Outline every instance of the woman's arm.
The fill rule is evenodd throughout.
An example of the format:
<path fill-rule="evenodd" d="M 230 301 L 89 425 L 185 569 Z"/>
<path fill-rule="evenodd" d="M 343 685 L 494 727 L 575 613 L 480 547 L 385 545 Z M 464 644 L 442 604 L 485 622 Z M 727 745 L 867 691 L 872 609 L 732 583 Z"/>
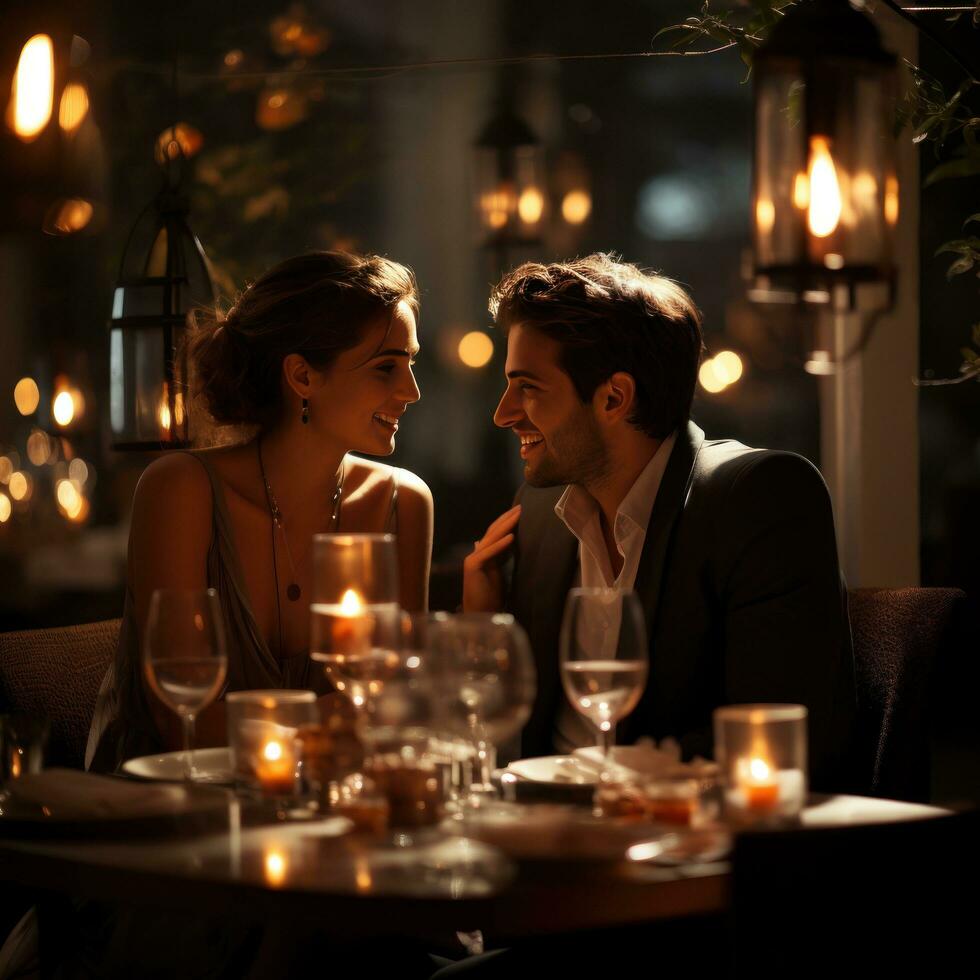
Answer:
<path fill-rule="evenodd" d="M 212 532 L 212 493 L 209 479 L 201 463 L 185 452 L 159 457 L 144 471 L 135 493 L 129 543 L 128 576 L 134 599 L 137 624 L 142 646 L 152 594 L 157 589 L 207 589 L 207 558 Z M 176 750 L 182 745 L 181 727 L 176 713 L 160 701 L 147 683 L 141 663 L 139 675 L 154 722 L 166 748 Z M 198 721 L 198 743 L 202 745 L 225 745 L 224 704 L 203 711 Z"/>
<path fill-rule="evenodd" d="M 400 470 L 397 510 L 399 576 L 402 608 L 410 612 L 426 611 L 428 607 L 428 589 L 433 537 L 433 498 L 428 486 L 417 476 L 405 470 Z"/>

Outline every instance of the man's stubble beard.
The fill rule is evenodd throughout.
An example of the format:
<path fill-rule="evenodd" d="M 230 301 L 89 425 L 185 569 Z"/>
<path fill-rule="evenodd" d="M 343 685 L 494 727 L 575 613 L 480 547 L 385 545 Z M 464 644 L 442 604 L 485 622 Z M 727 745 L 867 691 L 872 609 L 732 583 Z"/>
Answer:
<path fill-rule="evenodd" d="M 593 485 L 602 481 L 608 473 L 608 453 L 595 421 L 587 409 L 583 409 L 582 414 L 566 423 L 554 433 L 548 442 L 542 459 L 533 469 L 525 467 L 525 479 L 529 486 L 543 488 L 573 484 L 584 486 Z"/>

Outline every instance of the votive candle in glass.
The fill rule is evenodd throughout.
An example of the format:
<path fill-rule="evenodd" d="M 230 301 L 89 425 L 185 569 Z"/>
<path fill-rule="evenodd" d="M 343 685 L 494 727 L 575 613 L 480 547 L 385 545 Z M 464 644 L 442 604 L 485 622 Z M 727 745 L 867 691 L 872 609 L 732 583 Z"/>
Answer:
<path fill-rule="evenodd" d="M 715 752 L 724 789 L 725 816 L 729 822 L 739 825 L 767 824 L 774 825 L 796 821 L 805 805 L 807 789 L 807 710 L 803 705 L 781 704 L 750 704 L 720 707 L 714 711 Z"/>
<path fill-rule="evenodd" d="M 301 726 L 317 724 L 319 719 L 315 694 L 311 691 L 281 690 L 232 691 L 226 698 L 228 735 L 236 784 L 242 788 L 256 790 L 269 797 L 286 798 L 296 794 L 302 753 L 298 733 Z"/>

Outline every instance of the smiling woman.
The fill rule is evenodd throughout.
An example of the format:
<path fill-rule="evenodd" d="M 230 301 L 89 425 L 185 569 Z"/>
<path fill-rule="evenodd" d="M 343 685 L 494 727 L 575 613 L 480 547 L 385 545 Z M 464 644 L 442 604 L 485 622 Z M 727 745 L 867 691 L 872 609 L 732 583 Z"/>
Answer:
<path fill-rule="evenodd" d="M 313 534 L 328 531 L 396 533 L 402 607 L 412 611 L 425 609 L 432 536 L 432 497 L 423 481 L 412 473 L 351 455 L 390 456 L 405 412 L 420 396 L 412 368 L 419 349 L 417 333 L 418 292 L 412 271 L 386 258 L 320 251 L 283 261 L 246 288 L 224 318 L 202 310 L 188 341 L 194 380 L 192 410 L 245 434 L 235 445 L 161 456 L 143 474 L 134 499 L 124 619 L 117 658 L 104 683 L 89 744 L 97 768 L 111 768 L 130 756 L 176 747 L 179 738 L 172 718 L 143 682 L 139 649 L 151 596 L 159 588 L 218 589 L 229 653 L 227 690 L 286 687 L 328 692 L 329 684 L 308 659 Z M 198 720 L 201 744 L 223 744 L 225 736 L 222 700 Z"/>

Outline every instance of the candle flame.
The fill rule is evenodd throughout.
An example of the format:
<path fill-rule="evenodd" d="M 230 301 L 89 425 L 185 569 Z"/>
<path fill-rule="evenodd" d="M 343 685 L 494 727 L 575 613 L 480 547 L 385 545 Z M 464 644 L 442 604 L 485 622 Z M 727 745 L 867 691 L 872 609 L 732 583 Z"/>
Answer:
<path fill-rule="evenodd" d="M 278 849 L 269 849 L 264 856 L 264 869 L 266 882 L 273 887 L 278 887 L 285 881 L 288 864 L 286 855 Z"/>
<path fill-rule="evenodd" d="M 281 759 L 283 755 L 283 747 L 280 742 L 273 740 L 266 743 L 262 750 L 264 758 L 269 761 L 277 761 Z"/>
<path fill-rule="evenodd" d="M 20 139 L 30 143 L 42 132 L 52 115 L 54 96 L 54 56 L 52 39 L 47 35 L 39 34 L 30 38 L 23 46 L 14 77 L 8 114 L 8 123 Z"/>
<path fill-rule="evenodd" d="M 827 138 L 815 135 L 811 140 L 811 148 L 808 175 L 809 188 L 808 225 L 810 231 L 815 237 L 824 238 L 832 234 L 836 229 L 840 220 L 842 209 L 842 204 L 839 181 Z"/>
<path fill-rule="evenodd" d="M 771 775 L 771 769 L 765 760 L 758 758 L 752 758 L 749 763 L 749 772 L 752 779 L 759 782 L 763 782 L 769 779 Z"/>
<path fill-rule="evenodd" d="M 341 601 L 341 614 L 345 616 L 358 616 L 362 614 L 363 610 L 363 603 L 358 593 L 353 589 L 348 589 L 344 594 Z"/>

